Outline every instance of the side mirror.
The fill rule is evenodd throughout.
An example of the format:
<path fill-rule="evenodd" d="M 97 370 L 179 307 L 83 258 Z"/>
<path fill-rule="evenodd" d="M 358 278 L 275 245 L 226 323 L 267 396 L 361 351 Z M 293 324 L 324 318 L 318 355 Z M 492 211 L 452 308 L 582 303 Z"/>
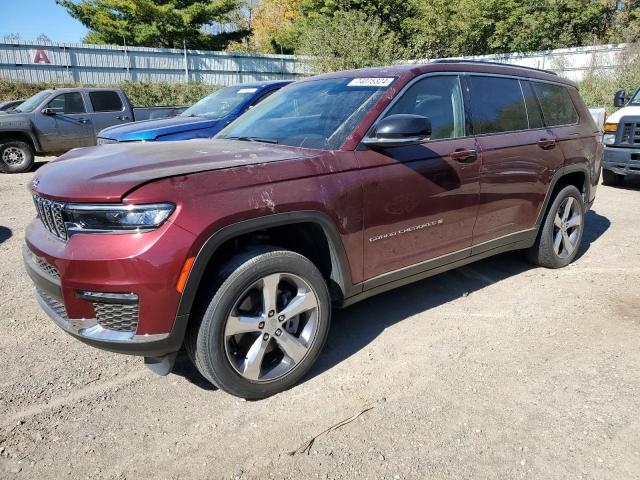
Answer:
<path fill-rule="evenodd" d="M 618 108 L 623 107 L 625 104 L 627 99 L 626 96 L 626 92 L 623 90 L 618 90 L 614 95 L 614 106 Z"/>
<path fill-rule="evenodd" d="M 431 122 L 429 118 L 423 116 L 410 114 L 396 114 L 384 118 L 375 125 L 371 136 L 364 138 L 363 143 L 371 148 L 384 148 L 420 144 L 429 140 L 432 132 Z"/>
<path fill-rule="evenodd" d="M 51 116 L 64 113 L 64 109 L 61 107 L 47 107 L 42 110 L 42 114 Z"/>

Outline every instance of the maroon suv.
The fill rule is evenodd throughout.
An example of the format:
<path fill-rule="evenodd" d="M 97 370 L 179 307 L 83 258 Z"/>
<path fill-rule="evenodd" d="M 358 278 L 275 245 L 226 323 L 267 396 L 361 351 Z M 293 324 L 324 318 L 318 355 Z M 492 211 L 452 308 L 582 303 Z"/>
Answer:
<path fill-rule="evenodd" d="M 584 231 L 584 214 L 593 202 L 600 169 L 599 133 L 573 84 L 548 72 L 503 65 L 466 62 L 436 62 L 427 64 L 341 72 L 310 78 L 284 88 L 224 129 L 215 139 L 155 144 L 118 144 L 75 150 L 40 169 L 30 186 L 39 217 L 28 226 L 24 259 L 42 307 L 61 328 L 86 343 L 112 351 L 140 355 L 157 373 L 167 374 L 183 344 L 198 370 L 211 382 L 230 393 L 247 398 L 262 398 L 294 385 L 317 360 L 329 330 L 332 306 L 346 306 L 373 295 L 507 250 L 526 249 L 533 263 L 556 269 L 574 260 Z"/>

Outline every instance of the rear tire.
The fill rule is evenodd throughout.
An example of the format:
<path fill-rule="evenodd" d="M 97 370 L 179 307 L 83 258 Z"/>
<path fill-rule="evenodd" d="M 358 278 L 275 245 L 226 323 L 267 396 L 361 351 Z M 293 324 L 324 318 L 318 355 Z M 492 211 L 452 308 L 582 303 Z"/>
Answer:
<path fill-rule="evenodd" d="M 584 215 L 585 209 L 582 194 L 575 186 L 569 185 L 561 189 L 554 199 L 546 215 L 535 243 L 527 252 L 528 259 L 534 264 L 548 268 L 560 268 L 566 266 L 574 260 L 578 252 L 584 231 Z"/>
<path fill-rule="evenodd" d="M 186 341 L 186 348 L 195 366 L 206 379 L 219 388 L 233 395 L 252 400 L 261 399 L 290 388 L 306 374 L 318 358 L 327 338 L 331 316 L 331 301 L 325 280 L 314 264 L 305 257 L 294 252 L 273 247 L 263 247 L 232 258 L 222 269 L 214 285 L 220 285 L 213 294 L 203 315 L 190 326 Z"/>
<path fill-rule="evenodd" d="M 20 173 L 29 171 L 33 168 L 34 162 L 34 154 L 33 150 L 29 144 L 25 142 L 16 140 L 10 140 L 0 146 L 0 170 L 6 173 Z"/>
<path fill-rule="evenodd" d="M 623 181 L 625 176 L 614 172 L 609 170 L 603 170 L 603 177 L 602 181 L 603 185 L 610 186 L 617 186 L 621 185 Z"/>

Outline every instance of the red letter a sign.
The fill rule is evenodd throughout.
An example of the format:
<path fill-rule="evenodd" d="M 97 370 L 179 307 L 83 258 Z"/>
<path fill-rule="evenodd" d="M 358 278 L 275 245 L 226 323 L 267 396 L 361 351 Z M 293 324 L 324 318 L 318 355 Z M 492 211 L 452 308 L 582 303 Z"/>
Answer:
<path fill-rule="evenodd" d="M 50 61 L 45 51 L 41 49 L 40 49 L 36 51 L 33 63 L 37 64 L 42 63 L 50 64 Z"/>

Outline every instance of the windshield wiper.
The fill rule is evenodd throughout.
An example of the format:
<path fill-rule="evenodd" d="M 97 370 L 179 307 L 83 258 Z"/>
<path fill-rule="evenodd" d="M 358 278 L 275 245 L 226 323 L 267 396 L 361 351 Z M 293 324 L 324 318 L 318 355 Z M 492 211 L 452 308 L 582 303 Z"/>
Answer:
<path fill-rule="evenodd" d="M 223 138 L 234 140 L 265 143 L 274 144 L 278 144 L 278 141 L 273 139 L 263 138 L 251 136 L 231 136 L 229 137 L 225 137 Z"/>

